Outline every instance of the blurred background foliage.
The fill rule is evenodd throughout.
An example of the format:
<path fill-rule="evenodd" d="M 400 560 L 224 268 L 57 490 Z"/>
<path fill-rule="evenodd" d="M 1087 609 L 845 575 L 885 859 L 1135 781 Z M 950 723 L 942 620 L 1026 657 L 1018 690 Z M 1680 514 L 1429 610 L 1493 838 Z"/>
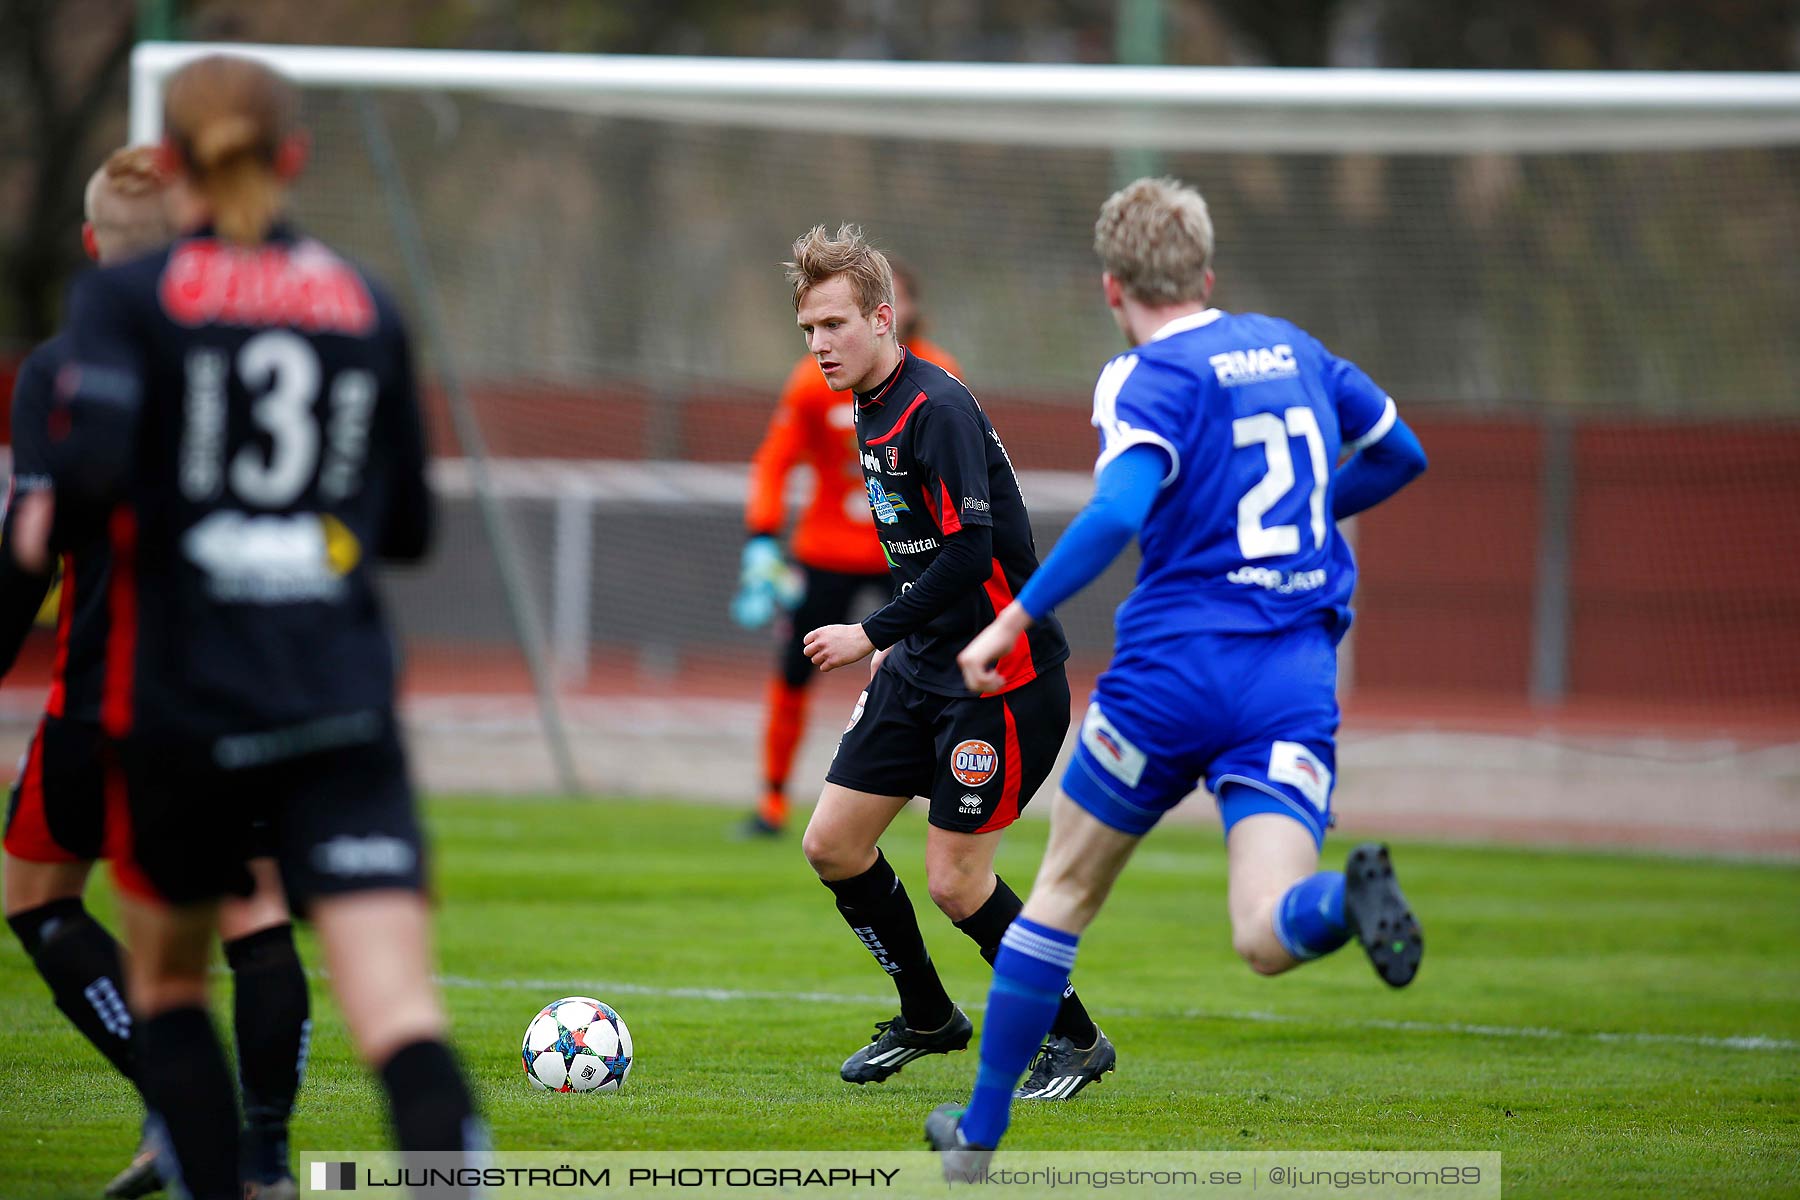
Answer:
<path fill-rule="evenodd" d="M 0 0 L 0 354 L 21 352 L 54 329 L 66 280 L 81 267 L 78 232 L 81 187 L 90 169 L 123 138 L 128 51 L 138 36 L 173 34 L 183 39 L 510 50 L 1051 62 L 1159 61 L 1197 65 L 1788 71 L 1800 63 L 1800 8 L 1785 0 L 1700 0 L 1684 4 L 1601 0 L 1106 0 L 847 0 L 833 7 L 779 0 L 750 5 L 714 0 L 611 3 L 547 0 Z M 1800 158 L 1791 151 L 1683 157 L 1353 158 L 1283 155 L 1260 163 L 1187 160 L 1216 204 L 1226 249 L 1274 247 L 1346 279 L 1367 303 L 1350 311 L 1286 313 L 1350 342 L 1346 348 L 1404 386 L 1407 359 L 1426 341 L 1469 364 L 1466 390 L 1448 367 L 1417 382 L 1428 395 L 1632 398 L 1655 409 L 1674 409 L 1697 388 L 1768 395 L 1793 379 L 1795 354 L 1768 331 L 1800 323 L 1797 273 L 1757 269 L 1800 253 Z M 1732 294 L 1765 319 L 1745 324 L 1728 312 L 1692 313 L 1667 296 L 1721 266 L 1737 275 Z M 1471 234 L 1456 244 L 1408 247 L 1418 205 L 1457 206 Z M 483 187 L 426 192 L 427 216 L 453 229 L 470 223 L 448 205 L 493 203 Z M 669 171 L 667 150 L 621 138 L 612 170 Z M 1482 345 L 1532 345 L 1530 363 L 1482 363 Z M 1727 169 L 1732 179 L 1729 202 L 1708 208 L 1705 175 Z M 1446 310 L 1490 336 L 1445 340 Z M 1240 275 L 1232 306 L 1256 307 L 1258 280 Z M 1006 198 L 1010 210 L 1055 202 L 1048 188 Z M 1662 299 L 1623 317 L 1623 291 Z M 578 216 L 591 201 L 565 194 L 549 201 Z M 1583 260 L 1607 264 L 1592 277 L 1557 268 Z M 981 156 L 981 147 L 939 150 L 945 156 Z M 509 184 L 558 191 L 554 179 Z M 1671 188 L 1670 169 L 1697 177 Z"/>

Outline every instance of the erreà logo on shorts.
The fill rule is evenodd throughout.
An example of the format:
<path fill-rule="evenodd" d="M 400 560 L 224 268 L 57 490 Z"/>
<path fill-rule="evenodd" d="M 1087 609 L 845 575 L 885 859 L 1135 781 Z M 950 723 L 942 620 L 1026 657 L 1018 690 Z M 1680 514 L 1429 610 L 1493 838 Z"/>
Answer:
<path fill-rule="evenodd" d="M 1228 351 L 1212 355 L 1208 360 L 1221 386 L 1230 387 L 1296 377 L 1299 371 L 1291 345 L 1279 344 L 1274 346 Z"/>
<path fill-rule="evenodd" d="M 978 788 L 990 782 L 998 772 L 998 753 L 993 745 L 979 739 L 968 739 L 957 744 L 951 754 L 951 769 L 953 777 L 965 787 Z"/>

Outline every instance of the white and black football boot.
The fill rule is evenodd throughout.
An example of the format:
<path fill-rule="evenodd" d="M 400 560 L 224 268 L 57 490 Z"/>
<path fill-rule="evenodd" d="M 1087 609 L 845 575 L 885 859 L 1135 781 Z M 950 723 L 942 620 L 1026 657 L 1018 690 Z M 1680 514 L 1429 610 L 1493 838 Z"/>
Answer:
<path fill-rule="evenodd" d="M 1078 1048 L 1071 1038 L 1052 1036 L 1046 1041 L 1034 1061 L 1027 1079 L 1014 1094 L 1016 1100 L 1054 1101 L 1071 1099 L 1089 1084 L 1099 1082 L 1103 1075 L 1115 1069 L 1117 1056 L 1114 1046 L 1104 1034 L 1096 1028 L 1097 1037 L 1094 1045 L 1086 1049 Z"/>
<path fill-rule="evenodd" d="M 952 1103 L 940 1105 L 929 1114 L 925 1126 L 925 1138 L 929 1147 L 942 1155 L 943 1178 L 950 1183 L 970 1183 L 983 1182 L 986 1169 L 994 1153 L 993 1149 L 970 1144 L 963 1137 L 959 1126 L 966 1107 Z"/>
<path fill-rule="evenodd" d="M 901 1016 L 875 1024 L 876 1035 L 871 1043 L 852 1054 L 841 1067 L 840 1076 L 847 1082 L 860 1084 L 883 1081 L 899 1071 L 907 1064 L 924 1055 L 957 1052 L 966 1049 L 972 1037 L 974 1025 L 961 1009 L 953 1006 L 953 1015 L 943 1027 L 935 1031 L 923 1032 L 910 1029 Z"/>
<path fill-rule="evenodd" d="M 116 1175 L 105 1187 L 103 1194 L 111 1200 L 134 1200 L 164 1190 L 164 1182 L 159 1169 L 159 1143 L 151 1118 L 147 1116 L 144 1121 L 139 1146 L 130 1164 Z"/>
<path fill-rule="evenodd" d="M 1398 885 L 1386 844 L 1365 843 L 1354 848 L 1346 862 L 1345 914 L 1349 927 L 1357 937 L 1381 978 L 1393 988 L 1404 987 L 1413 980 L 1420 966 L 1423 952 L 1422 931 Z"/>

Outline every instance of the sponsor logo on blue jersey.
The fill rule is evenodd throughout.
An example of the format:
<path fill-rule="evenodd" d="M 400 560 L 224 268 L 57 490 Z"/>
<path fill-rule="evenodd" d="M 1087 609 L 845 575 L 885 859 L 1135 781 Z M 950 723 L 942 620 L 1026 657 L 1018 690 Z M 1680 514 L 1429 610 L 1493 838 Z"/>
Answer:
<path fill-rule="evenodd" d="M 1272 346 L 1228 351 L 1211 355 L 1207 360 L 1221 386 L 1229 388 L 1251 384 L 1296 378 L 1299 374 L 1299 367 L 1291 345 L 1283 343 Z"/>
<path fill-rule="evenodd" d="M 1312 591 L 1322 587 L 1328 582 L 1328 573 L 1322 569 L 1289 571 L 1285 572 L 1268 568 L 1245 566 L 1233 570 L 1226 577 L 1229 582 L 1259 587 L 1282 595 Z"/>

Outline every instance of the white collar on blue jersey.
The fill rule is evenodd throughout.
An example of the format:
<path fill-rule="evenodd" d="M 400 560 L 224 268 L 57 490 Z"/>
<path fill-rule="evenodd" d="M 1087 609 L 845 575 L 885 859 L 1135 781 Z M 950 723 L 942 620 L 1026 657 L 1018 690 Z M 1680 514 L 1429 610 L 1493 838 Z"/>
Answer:
<path fill-rule="evenodd" d="M 1209 308 L 1202 311 L 1190 314 L 1174 319 L 1159 329 L 1148 338 L 1147 342 L 1155 342 L 1177 334 L 1200 328 L 1210 324 L 1224 316 L 1224 312 L 1215 308 Z"/>

